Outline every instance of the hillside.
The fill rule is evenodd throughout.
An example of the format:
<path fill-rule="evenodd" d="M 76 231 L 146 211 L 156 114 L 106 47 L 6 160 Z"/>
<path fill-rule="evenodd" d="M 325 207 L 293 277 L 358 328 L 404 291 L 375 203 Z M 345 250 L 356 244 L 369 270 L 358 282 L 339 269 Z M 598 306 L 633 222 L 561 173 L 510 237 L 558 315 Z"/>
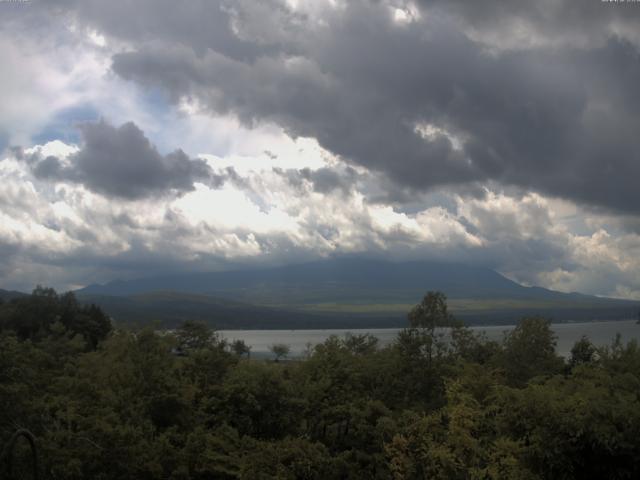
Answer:
<path fill-rule="evenodd" d="M 105 310 L 118 325 L 142 325 L 154 324 L 160 327 L 173 328 L 185 320 L 203 321 L 218 329 L 297 329 L 399 327 L 406 323 L 406 314 L 388 312 L 382 315 L 365 313 L 331 312 L 315 312 L 296 309 L 286 309 L 236 302 L 209 296 L 175 292 L 152 292 L 143 294 L 127 296 L 108 296 L 79 294 L 78 298 L 85 303 L 95 303 Z"/>
<path fill-rule="evenodd" d="M 93 285 L 77 291 L 80 298 L 98 303 L 114 316 L 125 321 L 153 319 L 170 325 L 185 317 L 211 321 L 219 328 L 348 328 L 405 325 L 407 312 L 429 289 L 446 292 L 452 312 L 469 323 L 511 323 L 525 315 L 542 315 L 561 321 L 614 320 L 633 317 L 637 314 L 638 302 L 602 298 L 574 293 L 568 294 L 537 287 L 524 287 L 487 268 L 432 262 L 413 262 L 397 263 L 359 259 L 342 259 L 272 268 L 172 275 Z"/>
<path fill-rule="evenodd" d="M 12 299 L 27 296 L 28 294 L 21 292 L 8 290 L 0 289 L 0 300 L 4 301 L 8 301 Z"/>
<path fill-rule="evenodd" d="M 578 294 L 566 294 L 536 287 L 524 287 L 490 269 L 449 263 L 431 262 L 409 262 L 397 263 L 375 260 L 353 259 L 341 259 L 269 268 L 200 273 L 180 274 L 110 282 L 104 285 L 93 285 L 80 289 L 77 293 L 121 296 L 160 291 L 170 291 L 210 295 L 265 304 L 300 304 L 334 302 L 369 303 L 373 300 L 398 303 L 413 302 L 427 290 L 438 290 L 445 292 L 450 299 L 461 298 L 504 298 L 526 300 L 581 298 L 586 297 Z"/>

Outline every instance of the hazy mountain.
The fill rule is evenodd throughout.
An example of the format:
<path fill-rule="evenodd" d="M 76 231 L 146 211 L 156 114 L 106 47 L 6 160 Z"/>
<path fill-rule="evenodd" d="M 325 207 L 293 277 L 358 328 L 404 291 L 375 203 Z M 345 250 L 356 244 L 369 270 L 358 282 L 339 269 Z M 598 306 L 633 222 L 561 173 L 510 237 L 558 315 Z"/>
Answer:
<path fill-rule="evenodd" d="M 3 301 L 7 301 L 16 298 L 27 296 L 28 294 L 22 292 L 16 291 L 12 291 L 8 290 L 0 289 L 0 297 Z"/>
<path fill-rule="evenodd" d="M 568 295 L 541 288 L 531 288 L 520 285 L 490 269 L 456 264 L 429 262 L 412 262 L 396 263 L 374 260 L 347 259 L 324 261 L 270 268 L 239 270 L 219 272 L 181 274 L 143 278 L 129 281 L 115 281 L 102 285 L 90 285 L 77 293 L 123 296 L 158 291 L 170 291 L 213 295 L 226 298 L 239 298 L 265 303 L 290 304 L 300 300 L 307 301 L 314 298 L 323 302 L 339 300 L 364 301 L 386 299 L 416 301 L 427 290 L 439 290 L 445 292 L 449 298 L 503 298 L 536 299 L 562 298 Z"/>
<path fill-rule="evenodd" d="M 314 328 L 318 329 L 335 328 L 365 328 L 403 326 L 406 320 L 406 315 L 392 313 L 383 315 L 355 314 L 344 312 L 310 312 L 299 309 L 290 310 L 230 301 L 209 296 L 175 292 L 154 292 L 128 296 L 107 296 L 78 294 L 80 300 L 86 303 L 94 303 L 99 305 L 118 323 L 143 325 L 154 324 L 160 327 L 175 327 L 185 320 L 205 321 L 218 329 L 293 329 Z"/>
<path fill-rule="evenodd" d="M 439 290 L 447 293 L 451 310 L 459 317 L 473 323 L 511 323 L 524 315 L 544 315 L 559 321 L 630 318 L 636 315 L 638 302 L 602 298 L 574 293 L 568 294 L 537 287 L 525 287 L 504 277 L 491 269 L 439 262 L 413 262 L 395 263 L 376 260 L 342 259 L 270 268 L 160 276 L 89 286 L 76 292 L 81 298 L 99 303 L 115 317 L 127 321 L 135 319 L 152 319 L 171 324 L 182 318 L 196 318 L 211 321 L 221 328 L 326 328 L 340 326 L 351 328 L 358 326 L 398 326 L 406 324 L 406 313 L 428 290 Z"/>

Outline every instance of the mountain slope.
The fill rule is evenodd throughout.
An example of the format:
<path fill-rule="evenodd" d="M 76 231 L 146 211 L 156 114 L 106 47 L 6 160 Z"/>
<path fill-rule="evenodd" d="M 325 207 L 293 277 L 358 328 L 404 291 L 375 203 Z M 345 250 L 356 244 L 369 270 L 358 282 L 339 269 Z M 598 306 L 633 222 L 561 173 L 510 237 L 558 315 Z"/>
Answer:
<path fill-rule="evenodd" d="M 15 298 L 19 298 L 24 297 L 29 295 L 27 294 L 22 292 L 16 291 L 12 291 L 8 290 L 0 289 L 0 299 L 4 301 L 8 301 Z"/>
<path fill-rule="evenodd" d="M 173 328 L 185 320 L 194 320 L 206 322 L 217 329 L 305 329 L 395 327 L 404 325 L 406 316 L 402 314 L 377 315 L 363 314 L 349 314 L 341 312 L 310 312 L 298 310 L 288 310 L 230 301 L 209 296 L 174 292 L 152 292 L 143 294 L 127 296 L 108 296 L 79 294 L 78 298 L 85 303 L 95 303 L 105 310 L 118 324 L 138 325 L 142 326 L 151 324 L 160 327 Z"/>
<path fill-rule="evenodd" d="M 436 262 L 416 262 L 394 263 L 375 260 L 343 259 L 271 268 L 162 276 L 90 286 L 76 292 L 81 299 L 94 301 L 115 317 L 125 321 L 154 319 L 163 323 L 174 324 L 182 318 L 195 318 L 210 321 L 220 328 L 349 328 L 381 326 L 402 326 L 406 324 L 406 313 L 428 290 L 440 290 L 447 294 L 452 313 L 470 323 L 512 323 L 524 315 L 542 315 L 558 321 L 596 320 L 634 318 L 637 313 L 638 302 L 602 298 L 574 293 L 568 294 L 537 287 L 524 287 L 489 269 Z"/>
<path fill-rule="evenodd" d="M 325 302 L 368 302 L 373 299 L 397 302 L 414 302 L 427 290 L 439 290 L 445 292 L 449 298 L 485 298 L 552 299 L 565 298 L 569 295 L 536 287 L 532 288 L 524 287 L 487 268 L 432 262 L 407 262 L 401 263 L 356 259 L 343 259 L 271 268 L 222 272 L 196 273 L 144 278 L 135 280 L 110 282 L 104 285 L 90 285 L 77 293 L 123 296 L 155 291 L 171 291 L 202 294 L 268 304 L 287 304 Z"/>

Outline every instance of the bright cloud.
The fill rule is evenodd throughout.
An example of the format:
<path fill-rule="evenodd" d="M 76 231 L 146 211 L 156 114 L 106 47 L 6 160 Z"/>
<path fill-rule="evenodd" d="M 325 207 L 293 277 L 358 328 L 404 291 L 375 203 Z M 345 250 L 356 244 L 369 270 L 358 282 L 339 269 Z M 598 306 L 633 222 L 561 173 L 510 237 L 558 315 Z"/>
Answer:
<path fill-rule="evenodd" d="M 0 151 L 0 287 L 29 288 L 38 282 L 64 287 L 158 272 L 231 268 L 246 263 L 271 264 L 358 253 L 402 259 L 437 258 L 487 265 L 527 285 L 640 299 L 640 216 L 637 103 L 639 9 L 606 8 L 598 1 L 578 8 L 571 2 L 476 2 L 428 0 L 343 1 L 291 0 L 196 2 L 189 8 L 177 2 L 70 1 L 44 3 L 33 1 L 24 6 L 0 1 L 4 24 L 0 28 Z"/>

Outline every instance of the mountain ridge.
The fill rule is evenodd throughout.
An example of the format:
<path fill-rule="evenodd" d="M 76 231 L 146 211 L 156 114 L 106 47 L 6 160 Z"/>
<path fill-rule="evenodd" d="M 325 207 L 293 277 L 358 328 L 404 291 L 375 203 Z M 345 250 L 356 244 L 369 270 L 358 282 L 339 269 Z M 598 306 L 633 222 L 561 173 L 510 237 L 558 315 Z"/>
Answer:
<path fill-rule="evenodd" d="M 93 284 L 75 291 L 80 294 L 96 294 L 116 296 L 124 296 L 148 292 L 167 291 L 202 294 L 230 298 L 244 298 L 239 291 L 268 287 L 271 292 L 281 289 L 286 295 L 302 286 L 339 289 L 347 286 L 358 291 L 373 292 L 393 292 L 394 296 L 403 291 L 406 300 L 415 300 L 415 293 L 421 294 L 429 290 L 437 290 L 445 292 L 449 298 L 518 298 L 522 299 L 557 298 L 603 298 L 576 292 L 564 293 L 536 286 L 529 287 L 519 284 L 488 268 L 453 263 L 417 261 L 411 262 L 392 262 L 376 260 L 348 259 L 344 260 L 331 260 L 256 269 L 243 269 L 213 272 L 184 273 L 146 277 L 130 280 L 117 280 L 103 284 Z"/>
<path fill-rule="evenodd" d="M 406 313 L 430 290 L 439 290 L 447 295 L 450 309 L 456 316 L 471 324 L 497 324 L 514 323 L 523 316 L 540 315 L 559 321 L 614 320 L 634 317 L 639 302 L 598 297 L 579 293 L 563 293 L 539 287 L 523 286 L 488 268 L 441 262 L 395 262 L 352 258 L 266 268 L 213 272 L 188 273 L 150 277 L 126 281 L 120 280 L 101 285 L 93 285 L 77 291 L 79 297 L 96 302 L 124 319 L 145 318 L 163 319 L 165 323 L 174 323 L 182 316 L 213 321 L 225 328 L 349 328 L 396 327 L 406 325 Z"/>
<path fill-rule="evenodd" d="M 13 290 L 9 290 L 1 289 L 0 287 L 0 297 L 3 301 L 7 301 L 11 300 L 15 298 L 19 298 L 24 297 L 30 295 L 26 293 Z"/>

